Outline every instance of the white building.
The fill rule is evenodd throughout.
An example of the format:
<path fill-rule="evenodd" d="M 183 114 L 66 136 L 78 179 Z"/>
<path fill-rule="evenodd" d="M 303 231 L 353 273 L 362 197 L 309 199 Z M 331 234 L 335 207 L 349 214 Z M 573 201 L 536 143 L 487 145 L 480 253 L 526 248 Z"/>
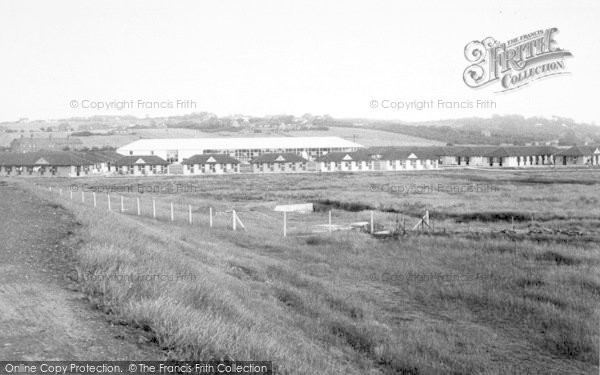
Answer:
<path fill-rule="evenodd" d="M 362 145 L 336 137 L 259 137 L 255 138 L 211 138 L 159 139 L 141 139 L 117 149 L 118 153 L 128 156 L 145 155 L 155 155 L 164 159 L 170 163 L 178 163 L 197 154 L 227 154 L 243 163 L 247 163 L 251 160 L 265 153 L 293 153 L 303 157 L 308 160 L 314 160 L 325 154 L 338 151 L 349 152 L 363 149 Z"/>

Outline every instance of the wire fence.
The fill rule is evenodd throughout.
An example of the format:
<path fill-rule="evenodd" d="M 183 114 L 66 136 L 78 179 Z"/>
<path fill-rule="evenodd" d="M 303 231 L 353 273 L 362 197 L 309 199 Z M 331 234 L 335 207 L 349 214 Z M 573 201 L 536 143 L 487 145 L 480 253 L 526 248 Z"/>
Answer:
<path fill-rule="evenodd" d="M 225 202 L 193 196 L 175 195 L 167 197 L 163 196 L 152 196 L 145 193 L 128 193 L 122 194 L 75 191 L 69 188 L 38 185 L 42 188 L 66 200 L 93 208 L 146 219 L 150 218 L 162 222 L 236 231 L 252 232 L 269 236 L 308 236 L 355 230 L 378 236 L 403 235 L 414 233 L 472 235 L 502 233 L 511 234 L 516 232 L 514 221 L 505 226 L 487 223 L 468 222 L 464 224 L 435 221 L 430 218 L 429 211 L 425 210 L 422 217 L 418 217 L 374 210 L 354 212 L 340 209 L 321 209 L 302 213 L 294 211 L 276 211 L 265 202 L 257 202 L 253 205 Z M 534 225 L 532 219 L 527 235 Z"/>
<path fill-rule="evenodd" d="M 265 231 L 278 233 L 283 237 L 292 236 L 315 235 L 346 230 L 362 230 L 366 232 L 373 232 L 381 228 L 379 215 L 375 215 L 371 212 L 371 221 L 368 220 L 368 214 L 348 213 L 341 210 L 337 210 L 301 212 L 289 212 L 277 211 L 263 205 L 251 207 L 240 207 L 234 208 L 230 203 L 210 204 L 203 202 L 188 202 L 184 196 L 160 197 L 154 197 L 147 194 L 118 194 L 75 191 L 69 188 L 39 186 L 55 195 L 70 202 L 93 208 L 136 217 L 153 219 L 157 221 L 211 228 L 229 229 L 235 231 Z"/>

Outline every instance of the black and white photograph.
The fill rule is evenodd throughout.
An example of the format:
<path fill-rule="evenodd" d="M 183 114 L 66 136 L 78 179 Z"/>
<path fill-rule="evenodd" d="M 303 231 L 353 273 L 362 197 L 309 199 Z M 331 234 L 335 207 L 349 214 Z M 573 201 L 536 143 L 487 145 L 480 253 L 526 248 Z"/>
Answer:
<path fill-rule="evenodd" d="M 600 2 L 589 0 L 425 1 L 363 0 L 174 0 L 0 0 L 0 375 L 66 375 L 70 374 L 175 375 L 599 375 L 600 371 L 600 106 L 597 92 L 600 81 Z"/>

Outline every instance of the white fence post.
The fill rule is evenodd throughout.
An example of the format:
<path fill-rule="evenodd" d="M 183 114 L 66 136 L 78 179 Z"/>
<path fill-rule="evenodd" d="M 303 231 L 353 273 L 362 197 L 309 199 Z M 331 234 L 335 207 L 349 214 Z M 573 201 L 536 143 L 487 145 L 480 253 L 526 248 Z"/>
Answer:
<path fill-rule="evenodd" d="M 191 226 L 192 223 L 192 208 L 190 204 L 189 206 L 189 222 Z"/>
<path fill-rule="evenodd" d="M 332 213 L 330 209 L 329 211 L 328 218 L 329 228 L 329 232 L 331 235 L 332 231 Z"/>
<path fill-rule="evenodd" d="M 85 202 L 85 198 L 83 190 L 81 192 L 81 202 L 83 203 Z"/>
<path fill-rule="evenodd" d="M 371 229 L 370 231 L 371 235 L 374 231 L 374 216 L 373 211 L 371 211 L 370 224 L 370 229 Z"/>
<path fill-rule="evenodd" d="M 209 207 L 209 225 L 211 229 L 213 226 L 213 214 L 212 207 Z"/>
<path fill-rule="evenodd" d="M 70 190 L 70 198 L 72 201 L 73 197 L 73 192 L 74 191 Z"/>
<path fill-rule="evenodd" d="M 236 219 L 236 215 L 235 210 L 232 210 L 232 223 L 233 231 L 236 231 L 236 223 L 237 225 Z"/>
<path fill-rule="evenodd" d="M 283 211 L 283 236 L 286 237 L 287 235 L 287 218 L 286 211 Z"/>
<path fill-rule="evenodd" d="M 59 189 L 59 196 L 62 196 L 62 189 Z"/>
<path fill-rule="evenodd" d="M 111 203 L 110 194 L 107 194 L 107 200 L 108 206 L 108 210 L 111 211 Z"/>
<path fill-rule="evenodd" d="M 122 214 L 125 210 L 124 209 L 124 198 L 123 196 L 119 197 L 122 199 L 120 199 L 121 207 L 121 212 Z"/>
<path fill-rule="evenodd" d="M 137 199 L 136 197 L 137 203 L 137 215 L 140 216 L 141 214 L 140 205 L 140 201 L 139 196 Z"/>
<path fill-rule="evenodd" d="M 94 191 L 93 193 L 93 203 L 94 207 L 97 207 L 96 193 Z"/>
<path fill-rule="evenodd" d="M 171 220 L 173 223 L 174 219 L 174 212 L 173 203 L 172 201 L 170 205 L 171 209 Z"/>
<path fill-rule="evenodd" d="M 153 211 L 153 218 L 156 219 L 156 209 L 155 200 L 153 197 L 152 201 Z"/>

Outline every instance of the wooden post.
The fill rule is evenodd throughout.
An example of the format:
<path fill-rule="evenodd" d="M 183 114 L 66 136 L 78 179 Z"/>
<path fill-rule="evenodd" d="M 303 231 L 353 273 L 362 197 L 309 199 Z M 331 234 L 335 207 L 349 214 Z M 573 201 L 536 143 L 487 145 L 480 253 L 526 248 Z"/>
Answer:
<path fill-rule="evenodd" d="M 152 200 L 153 212 L 153 218 L 156 219 L 156 210 L 155 199 Z"/>
<path fill-rule="evenodd" d="M 283 236 L 286 237 L 287 235 L 287 220 L 286 211 L 283 211 Z"/>
<path fill-rule="evenodd" d="M 209 207 L 209 225 L 211 229 L 213 226 L 213 212 L 212 207 Z"/>
<path fill-rule="evenodd" d="M 49 191 L 51 192 L 52 191 L 52 187 L 50 185 L 49 187 Z"/>
<path fill-rule="evenodd" d="M 173 223 L 174 219 L 174 213 L 173 202 L 170 203 L 171 211 L 171 220 Z"/>
<path fill-rule="evenodd" d="M 328 218 L 329 228 L 329 232 L 331 235 L 332 231 L 332 213 L 330 209 L 329 211 Z"/>
<path fill-rule="evenodd" d="M 192 223 L 192 208 L 190 204 L 189 206 L 189 222 L 191 226 Z"/>
<path fill-rule="evenodd" d="M 83 190 L 82 189 L 81 196 L 81 202 L 83 203 L 85 202 L 85 198 Z"/>
<path fill-rule="evenodd" d="M 121 206 L 121 211 L 123 214 L 124 210 L 124 198 L 122 195 L 120 200 Z"/>
<path fill-rule="evenodd" d="M 370 214 L 371 215 L 370 218 L 370 233 L 373 234 L 374 230 L 374 215 L 372 210 Z"/>
<path fill-rule="evenodd" d="M 139 196 L 137 199 L 136 197 L 137 203 L 137 215 L 140 216 L 141 214 L 140 205 L 140 201 Z"/>
<path fill-rule="evenodd" d="M 71 189 L 70 194 L 70 198 L 72 201 L 73 197 L 73 192 Z"/>
<path fill-rule="evenodd" d="M 111 211 L 111 205 L 110 194 L 107 194 L 107 200 L 108 206 L 108 210 Z"/>
<path fill-rule="evenodd" d="M 235 210 L 232 210 L 232 225 L 233 231 L 236 231 L 236 225 L 237 223 L 236 219 L 236 215 Z"/>
<path fill-rule="evenodd" d="M 93 203 L 94 207 L 97 207 L 96 193 L 94 191 L 93 193 Z"/>
<path fill-rule="evenodd" d="M 62 189 L 59 189 L 59 196 L 62 196 Z"/>

